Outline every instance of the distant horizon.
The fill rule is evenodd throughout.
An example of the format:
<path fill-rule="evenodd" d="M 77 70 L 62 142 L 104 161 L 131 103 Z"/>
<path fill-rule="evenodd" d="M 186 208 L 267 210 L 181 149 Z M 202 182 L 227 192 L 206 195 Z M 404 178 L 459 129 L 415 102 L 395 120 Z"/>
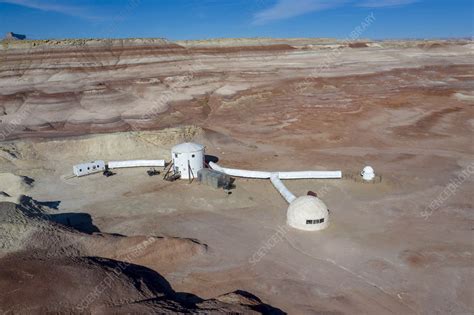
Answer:
<path fill-rule="evenodd" d="M 363 30 L 357 33 L 357 38 L 365 38 L 373 40 L 472 38 L 474 34 L 474 4 L 469 0 L 455 0 L 451 1 L 435 0 L 313 0 L 162 0 L 158 1 L 144 0 L 0 0 L 0 31 L 4 33 L 11 31 L 15 33 L 26 35 L 28 39 L 80 39 L 93 38 L 98 39 L 121 38 L 166 38 L 173 41 L 182 40 L 205 40 L 217 38 L 323 38 L 346 39 L 359 28 Z M 371 16 L 371 23 L 364 22 Z"/>
<path fill-rule="evenodd" d="M 175 39 L 164 37 L 81 37 L 59 38 L 30 38 L 27 36 L 27 38 L 23 40 L 13 40 L 18 42 L 27 41 L 36 41 L 59 40 L 115 40 L 138 39 L 160 39 L 174 42 L 177 41 L 204 41 L 223 40 L 228 39 L 232 40 L 245 39 L 251 40 L 252 39 L 276 39 L 274 40 L 285 39 L 291 40 L 300 39 L 302 40 L 307 39 L 325 39 L 341 41 L 348 40 L 348 38 L 322 37 L 278 37 L 268 36 L 246 37 L 219 37 L 205 38 L 183 39 Z M 417 38 L 413 37 L 399 38 L 362 38 L 354 39 L 354 41 L 379 41 L 402 40 L 450 40 L 474 40 L 474 36 L 460 36 L 458 37 L 437 37 Z M 19 35 L 20 33 L 12 31 L 14 33 Z M 3 37 L 0 40 L 5 40 Z M 26 34 L 22 34 L 20 35 L 28 35 Z"/>

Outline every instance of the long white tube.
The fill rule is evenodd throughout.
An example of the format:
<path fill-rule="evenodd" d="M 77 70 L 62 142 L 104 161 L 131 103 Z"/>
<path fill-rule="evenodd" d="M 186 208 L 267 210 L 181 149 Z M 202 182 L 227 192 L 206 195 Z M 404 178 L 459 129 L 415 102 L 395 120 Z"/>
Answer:
<path fill-rule="evenodd" d="M 140 167 L 164 167 L 165 165 L 165 161 L 163 160 L 128 160 L 126 161 L 112 161 L 108 162 L 108 168 L 111 169 L 123 168 Z"/>
<path fill-rule="evenodd" d="M 209 165 L 211 168 L 215 170 L 231 176 L 241 177 L 248 178 L 255 178 L 266 179 L 270 178 L 271 174 L 270 172 L 253 171 L 247 170 L 234 169 L 226 168 L 220 166 L 213 162 L 210 162 Z"/>
<path fill-rule="evenodd" d="M 342 171 L 297 171 L 295 172 L 275 172 L 280 179 L 332 179 L 342 178 Z M 210 162 L 209 164 L 211 168 L 215 170 L 226 174 L 232 176 L 248 178 L 255 178 L 266 179 L 270 178 L 273 173 L 271 172 L 254 171 L 246 170 L 235 169 L 225 168 L 218 165 L 216 163 Z"/>
<path fill-rule="evenodd" d="M 280 180 L 281 179 L 335 179 L 342 178 L 342 172 L 340 171 L 299 171 L 295 172 L 278 172 Z"/>
<path fill-rule="evenodd" d="M 233 169 L 222 167 L 211 161 L 208 166 L 215 170 L 231 176 L 249 178 L 270 179 L 273 185 L 290 205 L 297 197 L 289 191 L 280 179 L 317 179 L 342 178 L 342 171 L 310 171 L 288 172 L 268 172 Z"/>
<path fill-rule="evenodd" d="M 291 204 L 296 198 L 296 196 L 289 191 L 279 178 L 278 173 L 272 173 L 270 179 L 271 181 L 274 186 L 288 203 Z"/>

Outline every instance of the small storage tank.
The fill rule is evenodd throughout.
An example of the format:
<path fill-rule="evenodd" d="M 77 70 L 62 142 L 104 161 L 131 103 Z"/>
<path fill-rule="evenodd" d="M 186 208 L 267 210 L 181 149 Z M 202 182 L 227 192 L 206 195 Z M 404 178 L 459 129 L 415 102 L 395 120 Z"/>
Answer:
<path fill-rule="evenodd" d="M 171 151 L 172 156 L 173 170 L 174 174 L 180 174 L 180 178 L 185 179 L 190 179 L 197 178 L 198 171 L 204 168 L 205 150 L 204 146 L 196 143 L 183 143 L 173 147 Z"/>

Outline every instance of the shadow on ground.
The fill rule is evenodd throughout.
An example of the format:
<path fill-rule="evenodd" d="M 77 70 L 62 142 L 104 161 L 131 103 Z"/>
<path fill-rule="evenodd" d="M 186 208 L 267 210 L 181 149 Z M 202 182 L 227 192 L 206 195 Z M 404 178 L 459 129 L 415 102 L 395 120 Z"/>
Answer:
<path fill-rule="evenodd" d="M 61 201 L 38 201 L 28 196 L 24 195 L 20 197 L 20 202 L 18 207 L 27 217 L 45 220 L 63 225 L 79 232 L 90 234 L 101 231 L 93 224 L 92 217 L 86 213 L 66 213 L 52 214 L 50 210 L 58 210 Z"/>

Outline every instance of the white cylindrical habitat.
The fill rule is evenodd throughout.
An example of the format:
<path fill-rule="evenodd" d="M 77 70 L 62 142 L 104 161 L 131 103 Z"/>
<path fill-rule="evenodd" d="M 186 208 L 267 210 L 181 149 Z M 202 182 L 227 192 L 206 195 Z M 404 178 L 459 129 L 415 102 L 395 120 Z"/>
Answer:
<path fill-rule="evenodd" d="M 194 143 L 183 143 L 173 147 L 171 151 L 172 157 L 173 168 L 173 172 L 180 175 L 182 179 L 187 179 L 196 178 L 198 171 L 204 168 L 205 150 L 204 146 Z"/>

